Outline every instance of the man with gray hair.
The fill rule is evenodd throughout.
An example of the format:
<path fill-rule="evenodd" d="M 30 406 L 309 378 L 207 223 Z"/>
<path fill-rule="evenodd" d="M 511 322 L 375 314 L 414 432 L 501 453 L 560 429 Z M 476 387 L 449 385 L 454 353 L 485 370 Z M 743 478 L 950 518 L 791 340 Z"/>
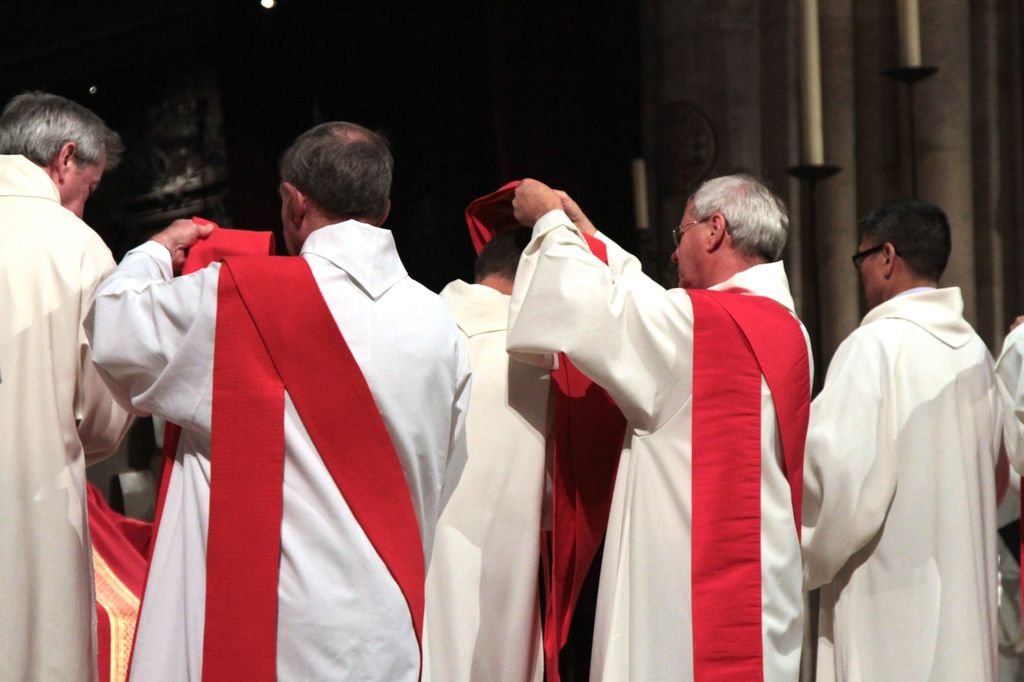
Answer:
<path fill-rule="evenodd" d="M 610 394 L 629 422 L 613 494 L 598 595 L 591 672 L 592 680 L 731 679 L 797 680 L 799 670 L 803 616 L 799 530 L 803 445 L 810 395 L 810 358 L 806 333 L 796 316 L 781 258 L 788 222 L 783 204 L 760 183 L 748 176 L 726 176 L 706 182 L 687 202 L 682 219 L 674 231 L 679 288 L 666 290 L 642 273 L 638 261 L 597 231 L 572 200 L 533 180 L 524 180 L 516 190 L 515 217 L 533 227 L 533 239 L 520 263 L 511 303 L 508 349 L 521 356 L 565 352 L 575 365 Z M 607 245 L 608 268 L 590 253 L 582 234 L 594 235 Z"/>
<path fill-rule="evenodd" d="M 91 350 L 81 326 L 97 284 L 115 266 L 109 250 L 98 235 L 81 220 L 85 203 L 106 168 L 116 167 L 122 147 L 119 137 L 87 108 L 56 95 L 32 91 L 13 98 L 0 113 L 0 432 L 4 440 L 0 463 L 0 597 L 5 609 L 0 624 L 0 652 L 5 678 L 23 680 L 94 680 L 97 666 L 93 573 L 87 519 L 85 464 L 113 452 L 128 422 L 128 415 L 117 406 L 90 361 Z"/>
<path fill-rule="evenodd" d="M 89 325 L 97 362 L 120 400 L 135 411 L 157 414 L 182 427 L 182 438 L 164 501 L 140 616 L 131 678 L 148 682 L 212 679 L 418 680 L 425 567 L 438 517 L 465 461 L 464 416 L 469 394 L 469 364 L 455 324 L 441 299 L 410 278 L 400 260 L 390 231 L 381 228 L 388 215 L 393 160 L 387 142 L 378 134 L 348 122 L 320 124 L 300 136 L 282 157 L 280 191 L 284 240 L 292 257 L 227 258 L 187 276 L 172 278 L 192 245 L 212 228 L 180 220 L 128 254 L 99 290 Z"/>

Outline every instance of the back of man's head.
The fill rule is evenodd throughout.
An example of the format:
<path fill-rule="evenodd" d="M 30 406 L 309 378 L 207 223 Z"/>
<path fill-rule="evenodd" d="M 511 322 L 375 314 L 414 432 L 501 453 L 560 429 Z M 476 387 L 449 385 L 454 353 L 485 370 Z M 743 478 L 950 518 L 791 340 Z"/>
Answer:
<path fill-rule="evenodd" d="M 531 231 L 523 226 L 516 229 L 503 232 L 496 236 L 483 247 L 475 263 L 474 270 L 474 281 L 479 284 L 490 278 L 507 281 L 510 285 L 514 281 L 521 254 L 530 240 Z"/>
<path fill-rule="evenodd" d="M 937 282 L 942 276 L 951 252 L 951 231 L 946 215 L 939 207 L 920 200 L 900 200 L 888 204 L 876 210 L 857 225 L 859 242 L 870 241 L 876 244 L 891 243 L 912 273 L 926 280 Z"/>
<path fill-rule="evenodd" d="M 79 164 L 105 164 L 105 169 L 111 170 L 118 165 L 124 147 L 118 134 L 110 129 L 99 116 L 80 104 L 59 96 L 37 91 L 17 95 L 5 106 L 0 116 L 0 154 L 20 154 L 42 167 L 50 166 L 66 143 L 75 143 L 75 158 Z"/>
<path fill-rule="evenodd" d="M 324 214 L 334 219 L 353 218 L 375 223 L 384 219 L 388 213 L 393 167 L 393 160 L 388 141 L 381 135 L 355 124 L 344 122 L 329 122 L 317 126 L 300 135 L 284 154 L 280 163 L 281 180 L 289 183 L 299 190 Z"/>
<path fill-rule="evenodd" d="M 751 176 L 741 174 L 720 177 L 705 181 L 690 198 L 694 205 L 693 215 L 696 220 L 705 220 L 717 211 L 726 217 L 728 231 L 734 248 L 749 257 L 762 259 L 771 262 L 779 260 L 786 242 L 789 221 L 784 203 L 761 183 Z"/>

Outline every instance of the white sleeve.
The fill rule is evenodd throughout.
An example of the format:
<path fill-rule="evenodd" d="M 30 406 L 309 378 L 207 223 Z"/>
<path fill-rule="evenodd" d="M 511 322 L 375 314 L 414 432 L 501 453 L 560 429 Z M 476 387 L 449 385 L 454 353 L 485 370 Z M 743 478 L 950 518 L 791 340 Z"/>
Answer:
<path fill-rule="evenodd" d="M 838 349 L 830 365 L 822 392 L 812 403 L 805 454 L 802 541 L 804 556 L 805 589 L 811 590 L 830 582 L 853 554 L 867 544 L 880 530 L 896 490 L 899 460 L 885 442 L 891 430 L 883 397 L 884 366 L 883 349 L 879 341 L 869 334 L 855 332 Z"/>
<path fill-rule="evenodd" d="M 681 290 L 666 290 L 641 272 L 638 261 L 605 237 L 600 238 L 609 245 L 609 266 L 591 254 L 586 242 L 561 210 L 553 210 L 541 218 L 534 227 L 533 237 L 521 258 L 511 299 L 508 344 L 509 352 L 532 354 L 565 353 L 582 372 L 610 393 L 624 414 L 639 430 L 654 431 L 676 412 L 691 389 L 693 313 L 689 297 Z M 676 396 L 666 397 L 666 391 L 674 392 Z"/>
<path fill-rule="evenodd" d="M 1000 355 L 995 366 L 998 389 L 1002 403 L 1003 425 L 1003 439 L 1007 455 L 1014 469 L 1019 473 L 1024 471 L 1024 359 L 1024 324 L 1012 331 L 1006 338 Z"/>
<path fill-rule="evenodd" d="M 471 395 L 472 381 L 467 352 L 463 340 L 457 337 L 457 358 L 458 378 L 454 402 L 452 406 L 451 432 L 442 488 L 437 513 L 438 518 L 451 497 L 460 480 L 468 458 L 468 451 L 466 431 L 466 419 Z"/>
<path fill-rule="evenodd" d="M 110 276 L 100 285 L 86 325 L 91 342 L 94 362 L 120 402 L 136 413 L 156 415 L 183 426 L 208 432 L 209 410 L 198 410 L 201 401 L 208 401 L 212 379 L 217 290 L 219 262 L 188 276 L 172 278 L 170 255 L 166 248 L 155 242 L 148 242 L 129 252 Z"/>
<path fill-rule="evenodd" d="M 623 249 L 609 237 L 598 231 L 594 237 L 604 243 L 607 249 L 608 266 L 616 276 L 629 275 L 642 275 L 642 265 L 637 258 Z"/>
<path fill-rule="evenodd" d="M 87 464 L 91 464 L 113 453 L 130 425 L 131 417 L 115 400 L 92 362 L 92 350 L 85 333 L 84 318 L 79 326 L 79 374 L 77 379 L 74 409 L 77 431 L 82 444 Z M 97 249 L 92 256 L 84 260 L 81 314 L 86 315 L 95 292 L 102 278 L 114 269 L 114 263 L 105 245 L 101 250 Z"/>

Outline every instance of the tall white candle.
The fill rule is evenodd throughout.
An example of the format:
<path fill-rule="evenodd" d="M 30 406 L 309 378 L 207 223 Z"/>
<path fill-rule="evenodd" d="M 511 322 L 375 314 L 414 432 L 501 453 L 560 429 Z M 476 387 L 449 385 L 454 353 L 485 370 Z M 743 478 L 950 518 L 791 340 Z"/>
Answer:
<path fill-rule="evenodd" d="M 897 8 L 899 47 L 901 66 L 921 66 L 921 46 L 919 16 L 918 0 L 897 0 Z"/>
<path fill-rule="evenodd" d="M 636 229 L 641 230 L 645 230 L 649 228 L 649 218 L 647 192 L 646 165 L 643 158 L 632 159 L 631 169 L 633 192 L 635 221 Z"/>
<path fill-rule="evenodd" d="M 802 0 L 800 16 L 801 83 L 802 156 L 804 164 L 819 165 L 824 164 L 824 144 L 823 137 L 820 50 L 818 22 L 818 0 Z"/>

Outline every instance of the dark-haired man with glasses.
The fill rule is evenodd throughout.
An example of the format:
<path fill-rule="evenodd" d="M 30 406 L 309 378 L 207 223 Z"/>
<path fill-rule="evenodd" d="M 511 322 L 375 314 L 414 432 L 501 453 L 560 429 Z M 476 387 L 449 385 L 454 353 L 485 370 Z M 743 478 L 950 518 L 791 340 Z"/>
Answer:
<path fill-rule="evenodd" d="M 895 202 L 881 208 L 859 223 L 859 250 L 853 257 L 871 310 L 834 356 L 823 389 L 812 405 L 806 452 L 803 543 L 807 589 L 821 588 L 817 680 L 996 680 L 996 471 L 999 458 L 1000 416 L 991 358 L 985 345 L 963 317 L 963 300 L 958 287 L 937 288 L 951 250 L 950 226 L 939 207 L 917 200 Z"/>

